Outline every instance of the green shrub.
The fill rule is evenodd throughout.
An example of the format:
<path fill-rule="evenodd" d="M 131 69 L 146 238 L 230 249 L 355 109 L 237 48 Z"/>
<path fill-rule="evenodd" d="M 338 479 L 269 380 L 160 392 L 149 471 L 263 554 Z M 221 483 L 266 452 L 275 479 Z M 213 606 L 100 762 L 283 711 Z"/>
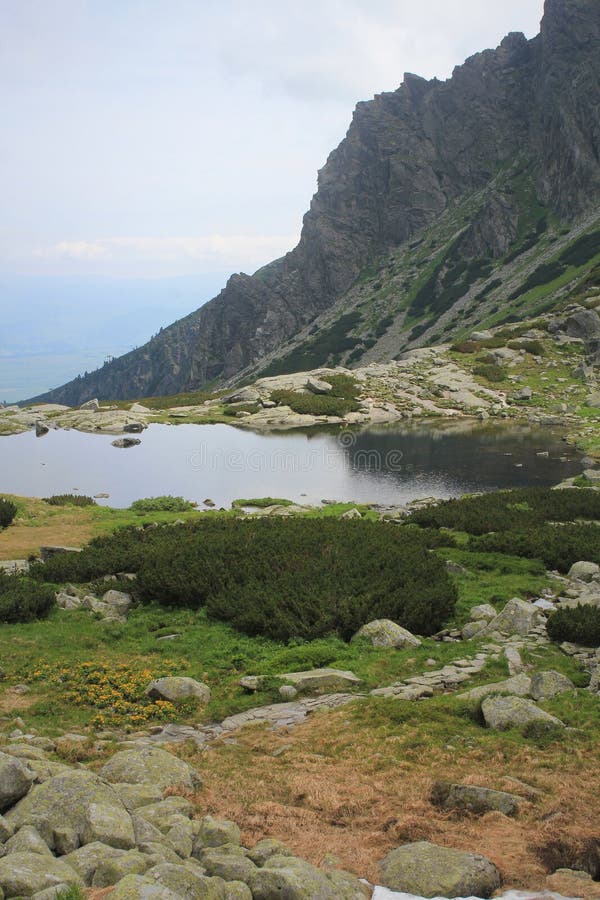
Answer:
<path fill-rule="evenodd" d="M 547 568 L 566 573 L 574 563 L 581 559 L 589 560 L 600 564 L 600 527 L 596 525 L 573 524 L 556 526 L 546 524 L 515 531 L 500 531 L 496 533 L 484 534 L 469 539 L 468 549 L 478 552 L 495 552 L 532 559 L 541 559 Z"/>
<path fill-rule="evenodd" d="M 210 617 L 227 621 L 240 630 L 284 641 L 294 637 L 310 639 L 334 633 L 346 640 L 364 623 L 375 618 L 390 618 L 417 633 L 432 634 L 452 615 L 457 593 L 445 570 L 444 563 L 427 549 L 428 540 L 417 532 L 362 520 L 292 518 L 287 520 L 218 518 L 203 518 L 178 528 L 124 529 L 111 536 L 94 539 L 80 554 L 59 554 L 43 565 L 31 567 L 35 578 L 57 582 L 82 581 L 121 571 L 137 572 L 136 590 L 141 600 L 166 606 L 196 608 L 205 606 Z"/>
<path fill-rule="evenodd" d="M 6 527 L 12 523 L 17 513 L 17 506 L 11 501 L 4 498 L 0 498 L 0 527 Z"/>
<path fill-rule="evenodd" d="M 481 377 L 492 383 L 498 383 L 506 380 L 506 372 L 502 366 L 492 363 L 485 364 L 479 364 L 473 368 L 473 374 L 476 376 Z"/>
<path fill-rule="evenodd" d="M 61 495 L 54 495 L 48 498 L 44 498 L 44 502 L 53 506 L 74 506 L 83 507 L 96 505 L 95 500 L 91 497 L 83 495 L 67 494 L 63 494 Z"/>
<path fill-rule="evenodd" d="M 155 497 L 139 499 L 133 502 L 130 506 L 130 510 L 138 513 L 163 512 L 183 512 L 191 510 L 195 508 L 195 504 L 179 496 L 164 495 Z"/>
<path fill-rule="evenodd" d="M 55 604 L 55 596 L 54 591 L 51 587 L 21 576 L 4 574 L 0 572 L 0 623 L 12 623 L 27 622 L 46 617 Z"/>
<path fill-rule="evenodd" d="M 301 393 L 291 390 L 276 390 L 271 393 L 271 400 L 280 405 L 288 406 L 298 414 L 334 416 L 343 417 L 349 412 L 358 410 L 358 401 L 333 396 L 308 393 Z"/>
<path fill-rule="evenodd" d="M 547 629 L 549 637 L 556 642 L 568 641 L 589 647 L 600 647 L 600 607 L 579 604 L 573 608 L 562 608 L 553 613 L 548 620 Z"/>
<path fill-rule="evenodd" d="M 422 527 L 446 527 L 476 535 L 481 535 L 491 532 L 519 531 L 548 522 L 571 522 L 577 519 L 600 520 L 600 493 L 589 489 L 558 491 L 547 488 L 524 488 L 453 499 L 413 512 L 407 520 Z M 560 533 L 566 535 L 566 530 L 562 529 Z M 576 559 L 587 558 L 579 555 Z"/>

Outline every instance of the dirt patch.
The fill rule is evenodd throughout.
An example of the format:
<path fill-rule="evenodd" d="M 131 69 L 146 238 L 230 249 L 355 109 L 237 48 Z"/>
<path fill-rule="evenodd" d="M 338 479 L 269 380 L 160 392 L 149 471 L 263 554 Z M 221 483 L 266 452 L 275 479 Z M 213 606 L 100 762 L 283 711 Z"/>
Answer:
<path fill-rule="evenodd" d="M 254 726 L 236 734 L 236 743 L 222 742 L 195 759 L 207 786 L 198 799 L 201 812 L 237 821 L 249 846 L 266 835 L 284 841 L 294 852 L 320 866 L 332 862 L 377 882 L 379 860 L 389 851 L 404 842 L 426 840 L 485 855 L 499 867 L 506 887 L 540 889 L 549 873 L 538 847 L 552 836 L 565 842 L 576 836 L 595 834 L 600 815 L 600 779 L 597 753 L 573 751 L 567 764 L 555 768 L 551 751 L 517 747 L 509 760 L 503 752 L 492 758 L 481 750 L 431 748 L 409 760 L 394 758 L 394 738 L 379 740 L 347 721 L 345 711 L 318 716 L 290 732 L 272 732 Z M 535 802 L 524 798 L 520 817 L 511 820 L 499 813 L 459 818 L 435 809 L 428 800 L 433 780 L 442 778 L 507 790 L 504 778 L 508 776 L 534 784 L 541 794 Z"/>

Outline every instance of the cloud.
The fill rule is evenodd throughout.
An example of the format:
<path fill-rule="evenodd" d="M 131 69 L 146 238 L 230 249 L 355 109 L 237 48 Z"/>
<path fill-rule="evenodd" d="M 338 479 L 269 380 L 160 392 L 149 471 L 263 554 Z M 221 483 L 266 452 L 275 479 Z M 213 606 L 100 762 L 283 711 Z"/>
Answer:
<path fill-rule="evenodd" d="M 192 261 L 201 264 L 203 268 L 232 269 L 249 268 L 254 269 L 292 249 L 297 241 L 297 235 L 230 235 L 215 234 L 206 236 L 140 237 L 108 237 L 91 240 L 63 240 L 53 244 L 35 249 L 32 254 L 39 259 L 85 262 L 117 262 L 178 264 Z"/>

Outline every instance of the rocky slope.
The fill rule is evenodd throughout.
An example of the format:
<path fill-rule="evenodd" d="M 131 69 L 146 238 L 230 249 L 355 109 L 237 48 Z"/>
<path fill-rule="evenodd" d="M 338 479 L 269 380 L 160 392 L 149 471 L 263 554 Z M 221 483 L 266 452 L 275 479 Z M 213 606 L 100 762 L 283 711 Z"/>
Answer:
<path fill-rule="evenodd" d="M 441 329 L 450 334 L 460 333 L 461 328 L 508 314 L 519 317 L 587 277 L 600 260 L 600 235 L 596 223 L 600 210 L 600 9 L 594 0 L 547 0 L 540 34 L 530 42 L 521 34 L 509 34 L 496 50 L 487 50 L 468 59 L 446 83 L 407 74 L 400 89 L 357 105 L 349 131 L 319 174 L 318 190 L 304 219 L 300 242 L 294 250 L 251 276 L 235 274 L 217 298 L 165 330 L 146 345 L 37 399 L 77 405 L 90 398 L 123 399 L 170 393 L 228 381 L 250 373 L 295 371 L 333 362 L 388 360 L 416 341 L 435 343 Z"/>

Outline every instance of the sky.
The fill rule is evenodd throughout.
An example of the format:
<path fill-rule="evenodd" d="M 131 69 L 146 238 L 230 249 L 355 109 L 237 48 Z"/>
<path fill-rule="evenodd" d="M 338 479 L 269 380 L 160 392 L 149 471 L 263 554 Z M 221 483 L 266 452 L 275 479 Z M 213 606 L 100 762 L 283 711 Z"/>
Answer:
<path fill-rule="evenodd" d="M 30 331 L 29 345 L 42 347 L 46 326 L 50 320 L 56 284 L 94 284 L 94 290 L 80 289 L 70 300 L 75 317 L 99 320 L 104 308 L 127 305 L 145 281 L 158 280 L 165 286 L 165 303 L 141 330 L 165 324 L 211 298 L 232 272 L 251 271 L 291 249 L 298 240 L 302 218 L 316 189 L 317 171 L 347 131 L 355 103 L 399 86 L 405 71 L 443 79 L 471 53 L 496 45 L 509 30 L 537 34 L 543 0 L 382 0 L 305 0 L 301 4 L 275 0 L 0 0 L 0 302 L 21 311 Z M 2 366 L 12 351 L 0 334 L 0 398 L 20 388 L 7 382 Z M 168 281 L 186 279 L 186 290 L 169 300 Z M 36 322 L 25 316 L 38 302 Z"/>

